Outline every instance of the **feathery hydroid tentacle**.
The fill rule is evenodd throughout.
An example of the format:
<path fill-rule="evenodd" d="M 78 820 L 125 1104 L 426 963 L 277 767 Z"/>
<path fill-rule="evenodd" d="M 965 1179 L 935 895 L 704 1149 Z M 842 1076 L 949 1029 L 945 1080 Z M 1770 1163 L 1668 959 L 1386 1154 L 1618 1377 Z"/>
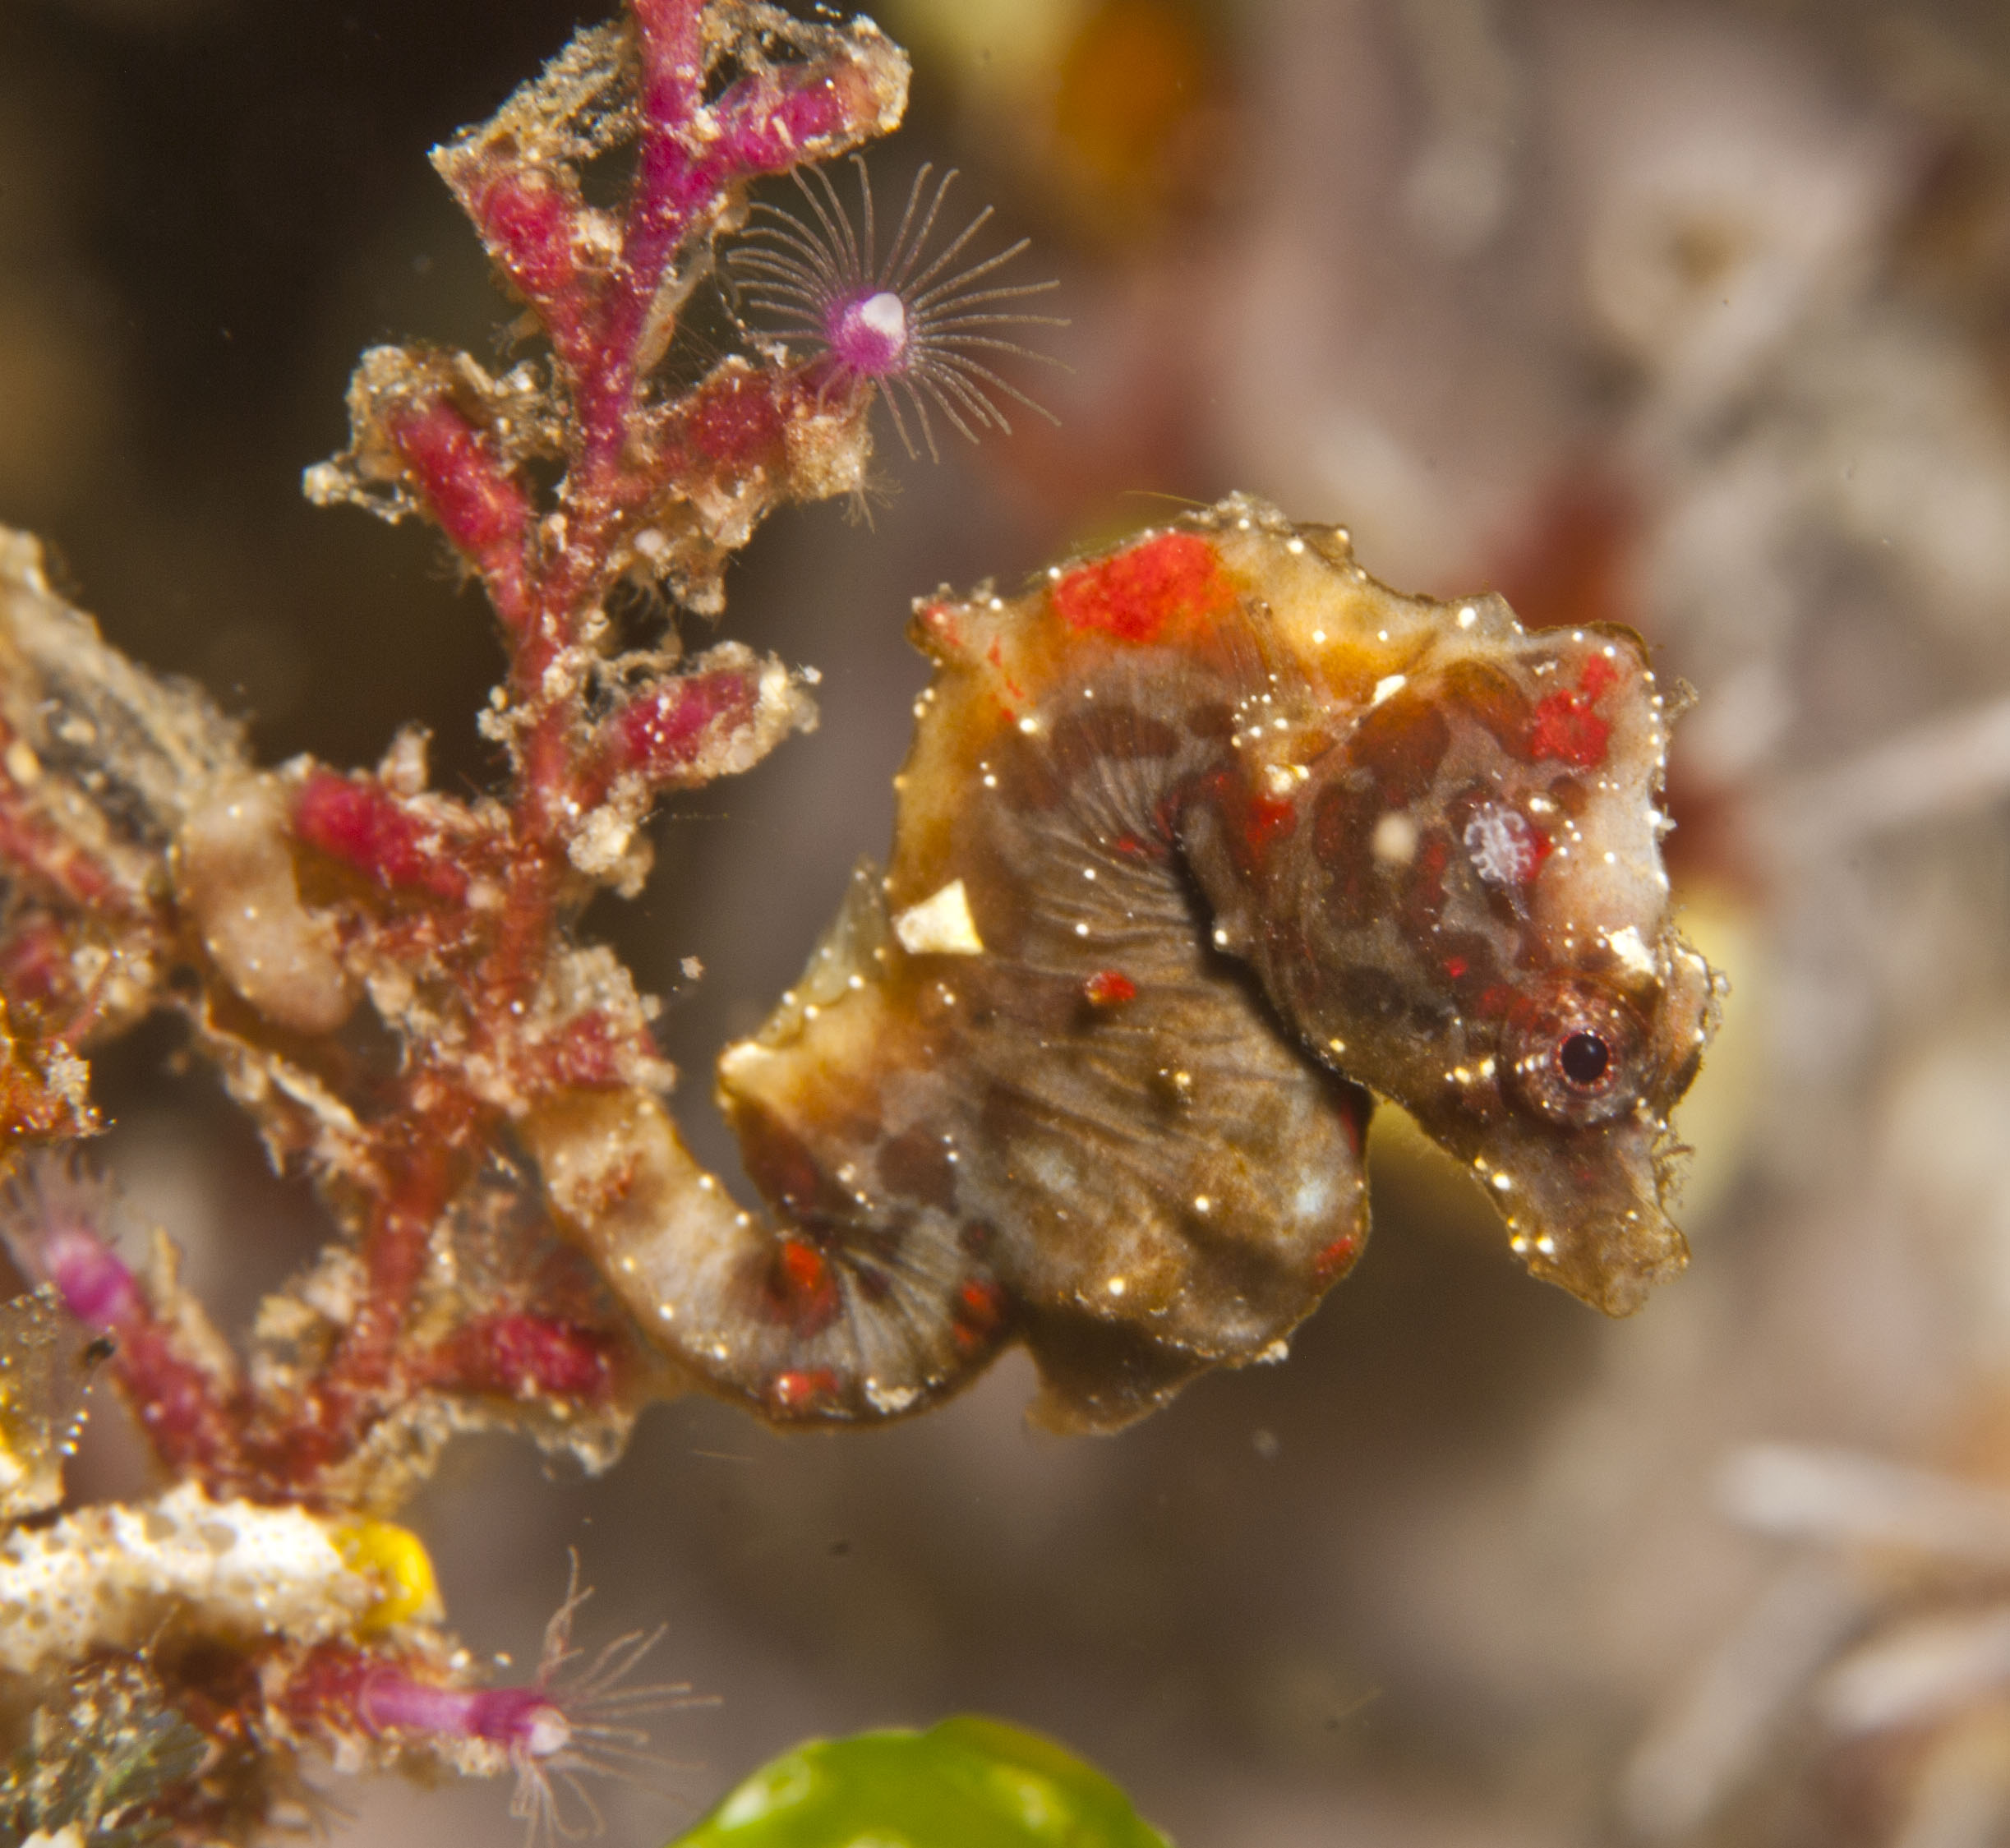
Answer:
<path fill-rule="evenodd" d="M 1058 360 L 994 331 L 1016 325 L 1066 325 L 1065 318 L 1008 306 L 1058 287 L 1055 281 L 984 283 L 1029 248 L 1029 239 L 958 266 L 958 260 L 994 214 L 987 205 L 931 256 L 925 256 L 956 170 L 929 185 L 934 169 L 925 164 L 915 177 L 890 247 L 881 260 L 873 195 L 864 163 L 856 159 L 863 205 L 855 229 L 827 173 L 794 174 L 810 210 L 808 220 L 765 203 L 755 205 L 752 225 L 726 258 L 726 274 L 735 302 L 768 318 L 772 334 L 814 343 L 837 376 L 881 389 L 898 435 L 910 457 L 918 453 L 902 414 L 901 397 L 918 422 L 930 456 L 939 460 L 929 404 L 972 442 L 985 427 L 1010 434 L 1011 425 L 998 399 L 1004 396 L 1057 422 L 1052 412 L 974 355 L 981 351 L 1059 365 Z"/>

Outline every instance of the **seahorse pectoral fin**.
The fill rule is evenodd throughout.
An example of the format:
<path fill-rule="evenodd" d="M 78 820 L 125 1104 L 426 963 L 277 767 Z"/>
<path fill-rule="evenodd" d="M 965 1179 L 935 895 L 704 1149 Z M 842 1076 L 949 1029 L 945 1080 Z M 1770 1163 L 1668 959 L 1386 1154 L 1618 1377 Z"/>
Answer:
<path fill-rule="evenodd" d="M 971 1021 L 961 1044 L 970 1109 L 979 1129 L 958 1185 L 965 1209 L 997 1229 L 998 1263 L 1045 1387 L 1036 1417 L 1057 1428 L 1108 1431 L 1143 1416 L 1199 1371 L 1275 1357 L 1286 1337 L 1363 1248 L 1367 1228 L 1361 1150 L 1369 1105 L 1366 1093 L 1311 1064 L 1279 1031 L 1264 1004 L 1235 971 L 1203 961 L 1191 927 L 1136 938 L 1120 999 L 1097 999 L 1099 976 L 996 959 L 963 979 Z"/>
<path fill-rule="evenodd" d="M 1026 1343 L 1038 1366 L 1041 1390 L 1027 1411 L 1028 1422 L 1038 1428 L 1062 1436 L 1110 1436 L 1164 1406 L 1197 1375 L 1219 1362 L 1153 1339 L 1147 1330 L 1091 1318 L 1072 1317 L 1055 1325 L 1036 1316 L 1030 1320 Z"/>
<path fill-rule="evenodd" d="M 1173 1126 L 1155 1121 L 1147 1169 L 1135 1168 L 1139 1125 L 1057 1131 L 1085 1138 L 1089 1164 L 1109 1155 L 1099 1178 L 1049 1204 L 1049 1223 L 1067 1211 L 1076 1236 L 1046 1252 L 1019 1284 L 1021 1335 L 1039 1369 L 1042 1389 L 1028 1416 L 1037 1426 L 1066 1434 L 1113 1433 L 1157 1410 L 1203 1371 L 1284 1359 L 1289 1336 L 1364 1250 L 1369 1226 L 1361 1155 L 1372 1100 L 1344 1081 L 1300 1085 L 1296 1074 L 1265 1072 L 1268 1048 L 1254 1039 L 1246 1043 L 1240 1083 L 1219 1056 L 1183 1067 L 1199 1094 Z"/>

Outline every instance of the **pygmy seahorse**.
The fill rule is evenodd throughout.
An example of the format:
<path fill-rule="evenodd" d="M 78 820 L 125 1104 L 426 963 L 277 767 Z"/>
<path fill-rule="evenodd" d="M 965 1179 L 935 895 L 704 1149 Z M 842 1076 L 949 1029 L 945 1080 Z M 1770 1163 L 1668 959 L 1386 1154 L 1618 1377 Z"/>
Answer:
<path fill-rule="evenodd" d="M 1687 1255 L 1664 1206 L 1676 1154 L 1667 1122 L 1713 1030 L 1721 981 L 1673 929 L 1658 806 L 1670 715 L 1639 637 L 1620 628 L 1525 632 L 1497 596 L 1448 604 L 1391 592 L 1355 564 L 1347 536 L 1238 496 L 1040 578 L 1022 594 L 924 599 L 912 634 L 937 665 L 903 771 L 891 864 L 864 868 L 803 977 L 758 1034 L 721 1056 L 721 1096 L 773 1223 L 745 1212 L 694 1163 L 654 1102 L 574 1097 L 529 1126 L 555 1202 L 665 1348 L 703 1381 L 784 1422 L 846 1421 L 912 1412 L 955 1390 L 1008 1341 L 1030 1348 L 1051 1424 L 1109 1429 L 1143 1414 L 1203 1369 L 1269 1358 L 1361 1253 L 1367 1231 L 1362 1143 L 1375 1094 L 1399 1102 L 1487 1187 L 1527 1267 L 1613 1315 L 1630 1313 Z"/>

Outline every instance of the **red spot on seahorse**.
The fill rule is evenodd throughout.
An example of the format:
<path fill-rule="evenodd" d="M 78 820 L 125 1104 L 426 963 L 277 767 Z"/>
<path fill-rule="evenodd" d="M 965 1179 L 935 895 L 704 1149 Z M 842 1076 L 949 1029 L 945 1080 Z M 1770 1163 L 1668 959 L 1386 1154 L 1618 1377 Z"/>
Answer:
<path fill-rule="evenodd" d="M 1618 670 L 1603 652 L 1591 657 L 1580 673 L 1578 689 L 1580 696 L 1587 701 L 1592 701 L 1617 684 L 1620 677 Z"/>
<path fill-rule="evenodd" d="M 916 608 L 916 621 L 924 632 L 933 636 L 945 647 L 953 651 L 960 649 L 961 638 L 956 620 L 957 606 L 944 601 L 935 600 L 920 603 Z"/>
<path fill-rule="evenodd" d="M 1012 698 L 1022 705 L 1026 703 L 1027 696 L 1025 690 L 1005 668 L 1002 643 L 994 638 L 987 651 L 985 659 L 998 673 L 1000 682 Z M 1016 721 L 1017 712 L 1000 702 L 1004 715 L 1008 721 Z"/>
<path fill-rule="evenodd" d="M 1159 803 L 1155 818 L 1165 838 L 1176 838 L 1181 825 L 1181 809 L 1196 801 L 1213 807 L 1228 835 L 1228 844 L 1244 873 L 1254 873 L 1275 844 L 1289 836 L 1297 825 L 1297 810 L 1291 800 L 1258 794 L 1230 768 L 1215 770 L 1173 791 Z"/>
<path fill-rule="evenodd" d="M 1596 700 L 1620 678 L 1612 663 L 1602 654 L 1594 654 L 1582 670 L 1576 689 L 1552 694 L 1539 703 L 1532 715 L 1528 744 L 1532 760 L 1557 759 L 1579 768 L 1591 768 L 1604 761 L 1612 727 L 1592 709 Z"/>
<path fill-rule="evenodd" d="M 809 1338 L 820 1332 L 834 1319 L 840 1306 L 838 1286 L 828 1261 L 821 1251 L 804 1240 L 789 1237 L 779 1243 L 767 1280 L 768 1305 L 777 1319 L 786 1320 L 799 1336 Z"/>
<path fill-rule="evenodd" d="M 1314 1257 L 1312 1268 L 1315 1279 L 1323 1285 L 1336 1279 L 1350 1268 L 1358 1253 L 1358 1240 L 1351 1233 L 1335 1239 L 1322 1248 Z"/>
<path fill-rule="evenodd" d="M 1096 1007 L 1109 1007 L 1132 1000 L 1137 993 L 1136 984 L 1120 970 L 1111 969 L 1097 971 L 1085 981 L 1082 989 L 1086 999 Z"/>
<path fill-rule="evenodd" d="M 1274 840 L 1288 834 L 1296 823 L 1295 806 L 1287 800 L 1260 796 L 1252 798 L 1247 804 L 1244 824 L 1244 835 L 1253 855 L 1261 855 Z"/>
<path fill-rule="evenodd" d="M 974 1277 L 960 1287 L 951 1330 L 959 1347 L 969 1353 L 986 1344 L 1003 1322 L 1007 1301 L 1002 1287 L 988 1279 Z"/>
<path fill-rule="evenodd" d="M 786 1412 L 807 1410 L 836 1398 L 839 1384 L 836 1371 L 828 1368 L 786 1371 L 775 1376 L 769 1388 L 769 1398 L 777 1409 Z"/>
<path fill-rule="evenodd" d="M 1052 601 L 1056 611 L 1072 629 L 1100 631 L 1127 643 L 1154 640 L 1169 621 L 1210 616 L 1229 606 L 1234 594 L 1211 545 L 1192 532 L 1168 532 L 1070 573 L 1052 586 Z"/>

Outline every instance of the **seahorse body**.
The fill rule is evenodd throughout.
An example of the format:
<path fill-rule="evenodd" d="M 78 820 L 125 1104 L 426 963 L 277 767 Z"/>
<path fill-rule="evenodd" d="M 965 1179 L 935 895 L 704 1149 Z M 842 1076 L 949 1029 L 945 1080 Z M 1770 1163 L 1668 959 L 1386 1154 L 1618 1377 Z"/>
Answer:
<path fill-rule="evenodd" d="M 883 878 L 865 867 L 804 977 L 758 1034 L 721 1056 L 721 1094 L 777 1229 L 741 1213 L 640 1106 L 595 1143 L 588 1101 L 542 1148 L 555 1193 L 680 1361 L 778 1419 L 846 1420 L 914 1410 L 957 1388 L 1004 1341 L 1024 1340 L 1041 1369 L 1049 1422 L 1108 1429 L 1142 1415 L 1202 1368 L 1271 1357 L 1366 1242 L 1362 1144 L 1373 1092 L 1397 1099 L 1489 1186 L 1528 1267 L 1613 1314 L 1630 1312 L 1686 1255 L 1662 1204 L 1673 1157 L 1667 1113 L 1690 1082 L 1715 1018 L 1717 979 L 1674 933 L 1657 841 L 1667 717 L 1638 637 L 1618 629 L 1524 633 L 1497 597 L 1449 605 L 1394 594 L 1355 565 L 1346 539 L 1241 496 L 1039 580 L 1025 595 L 924 601 L 914 635 L 938 665 L 903 772 L 892 858 Z"/>

